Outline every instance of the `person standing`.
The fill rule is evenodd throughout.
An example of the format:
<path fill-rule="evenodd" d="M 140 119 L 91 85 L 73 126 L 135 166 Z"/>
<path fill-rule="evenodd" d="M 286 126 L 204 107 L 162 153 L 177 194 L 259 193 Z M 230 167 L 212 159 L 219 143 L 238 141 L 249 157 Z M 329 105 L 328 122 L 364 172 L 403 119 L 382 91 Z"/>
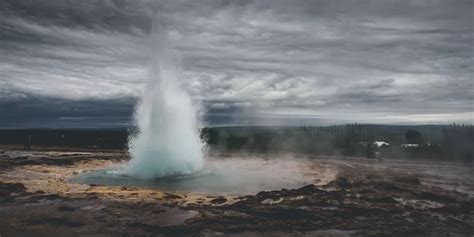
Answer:
<path fill-rule="evenodd" d="M 24 149 L 29 150 L 31 149 L 31 134 L 28 130 L 26 133 L 26 134 L 24 146 Z"/>

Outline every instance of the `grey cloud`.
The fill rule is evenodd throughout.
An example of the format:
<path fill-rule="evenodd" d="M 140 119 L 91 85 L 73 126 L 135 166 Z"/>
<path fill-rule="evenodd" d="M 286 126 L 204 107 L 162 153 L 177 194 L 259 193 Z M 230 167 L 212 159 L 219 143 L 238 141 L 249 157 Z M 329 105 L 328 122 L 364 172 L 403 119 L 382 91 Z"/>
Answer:
<path fill-rule="evenodd" d="M 235 118 L 226 121 L 238 122 L 243 116 L 267 118 L 277 116 L 284 121 L 318 121 L 317 116 L 336 123 L 344 121 L 406 123 L 446 123 L 455 121 L 474 122 L 474 80 L 474 55 L 472 43 L 474 39 L 474 3 L 468 0 L 442 1 L 398 1 L 394 0 L 374 1 L 303 1 L 264 0 L 248 1 L 162 1 L 100 0 L 68 1 L 60 0 L 40 1 L 7 0 L 0 2 L 0 103 L 11 116 L 23 116 L 23 112 L 11 107 L 19 106 L 44 117 L 43 110 L 54 116 L 71 115 L 65 107 L 76 108 L 75 116 L 97 115 L 101 107 L 108 108 L 114 100 L 121 109 L 106 110 L 110 115 L 131 116 L 132 107 L 143 89 L 151 41 L 148 37 L 154 20 L 168 27 L 173 49 L 181 59 L 183 71 L 183 85 L 197 101 L 206 107 L 208 116 Z M 46 108 L 46 103 L 53 103 L 52 108 Z M 36 101 L 30 98 L 51 98 Z M 96 109 L 88 110 L 87 103 Z M 303 120 L 303 116 L 314 120 Z"/>

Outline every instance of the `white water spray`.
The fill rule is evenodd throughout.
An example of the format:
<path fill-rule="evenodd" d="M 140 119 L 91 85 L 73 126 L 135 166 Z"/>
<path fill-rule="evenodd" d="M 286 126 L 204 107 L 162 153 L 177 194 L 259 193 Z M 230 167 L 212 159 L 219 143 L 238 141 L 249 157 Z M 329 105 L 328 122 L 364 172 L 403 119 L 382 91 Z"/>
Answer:
<path fill-rule="evenodd" d="M 202 148 L 202 143 L 199 137 L 196 109 L 193 105 L 190 96 L 181 88 L 179 71 L 171 55 L 169 48 L 167 31 L 161 26 L 157 26 L 152 35 L 152 48 L 148 79 L 144 93 L 135 111 L 135 120 L 139 133 L 131 137 L 129 143 L 131 159 L 122 171 L 126 175 L 143 179 L 149 179 L 167 176 L 188 175 L 200 169 L 203 165 Z"/>

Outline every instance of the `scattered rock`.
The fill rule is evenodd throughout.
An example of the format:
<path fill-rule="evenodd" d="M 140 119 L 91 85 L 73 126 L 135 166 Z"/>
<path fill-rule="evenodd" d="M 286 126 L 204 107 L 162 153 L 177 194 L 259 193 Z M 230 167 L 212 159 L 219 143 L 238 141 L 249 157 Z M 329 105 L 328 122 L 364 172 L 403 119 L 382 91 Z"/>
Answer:
<path fill-rule="evenodd" d="M 9 183 L 1 182 L 0 180 L 0 196 L 9 195 L 13 193 L 22 193 L 26 191 L 26 187 L 21 183 Z"/>
<path fill-rule="evenodd" d="M 58 211 L 67 212 L 72 212 L 76 210 L 74 207 L 66 206 L 60 206 L 58 209 Z"/>
<path fill-rule="evenodd" d="M 62 198 L 57 194 L 49 194 L 47 195 L 40 196 L 43 198 L 49 200 L 54 200 Z"/>
<path fill-rule="evenodd" d="M 183 198 L 179 195 L 174 194 L 170 193 L 164 193 L 165 197 L 165 199 L 180 199 Z"/>
<path fill-rule="evenodd" d="M 209 202 L 212 204 L 222 204 L 228 201 L 227 200 L 225 197 L 221 196 L 220 197 L 213 199 Z"/>
<path fill-rule="evenodd" d="M 92 206 L 87 206 L 80 209 L 82 210 L 97 211 L 98 211 L 103 209 L 107 207 L 104 205 L 90 205 Z"/>
<path fill-rule="evenodd" d="M 64 218 L 43 218 L 39 219 L 33 219 L 28 221 L 28 224 L 35 225 L 42 225 L 47 224 L 56 226 L 60 226 L 75 227 L 83 226 L 84 224 L 66 219 Z"/>
<path fill-rule="evenodd" d="M 26 192 L 26 188 L 23 184 L 19 183 L 9 183 L 1 182 L 0 180 L 0 203 L 9 202 L 13 202 L 15 199 L 14 195 L 15 196 L 22 193 Z"/>
<path fill-rule="evenodd" d="M 264 200 L 260 203 L 265 204 L 275 204 L 279 203 L 283 201 L 283 198 L 273 199 L 274 198 L 269 198 Z"/>
<path fill-rule="evenodd" d="M 400 177 L 395 177 L 394 180 L 396 182 L 404 183 L 406 184 L 417 185 L 421 184 L 421 183 L 418 177 L 414 176 L 398 176 Z"/>
<path fill-rule="evenodd" d="M 350 183 L 348 178 L 344 177 L 338 177 L 336 181 L 337 185 L 341 187 L 346 188 L 351 186 L 351 183 Z"/>
<path fill-rule="evenodd" d="M 152 213 L 157 214 L 159 214 L 165 212 L 165 210 L 163 209 L 156 209 L 152 211 Z"/>

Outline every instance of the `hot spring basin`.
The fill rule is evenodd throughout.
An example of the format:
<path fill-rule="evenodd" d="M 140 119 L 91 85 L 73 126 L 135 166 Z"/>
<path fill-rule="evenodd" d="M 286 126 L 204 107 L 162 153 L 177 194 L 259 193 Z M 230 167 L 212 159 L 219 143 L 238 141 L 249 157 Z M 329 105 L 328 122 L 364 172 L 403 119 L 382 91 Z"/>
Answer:
<path fill-rule="evenodd" d="M 128 176 L 119 175 L 109 171 L 114 169 L 92 171 L 83 174 L 73 180 L 75 182 L 87 184 L 95 184 L 111 186 L 119 186 L 156 188 L 163 191 L 184 192 L 190 192 L 214 194 L 229 194 L 244 195 L 255 194 L 261 191 L 298 188 L 308 184 L 314 183 L 314 178 L 313 170 L 309 169 L 309 161 L 305 159 L 281 159 L 241 158 L 222 158 L 220 159 L 208 159 L 203 169 L 195 174 L 182 176 L 166 177 L 149 180 L 136 179 Z"/>

